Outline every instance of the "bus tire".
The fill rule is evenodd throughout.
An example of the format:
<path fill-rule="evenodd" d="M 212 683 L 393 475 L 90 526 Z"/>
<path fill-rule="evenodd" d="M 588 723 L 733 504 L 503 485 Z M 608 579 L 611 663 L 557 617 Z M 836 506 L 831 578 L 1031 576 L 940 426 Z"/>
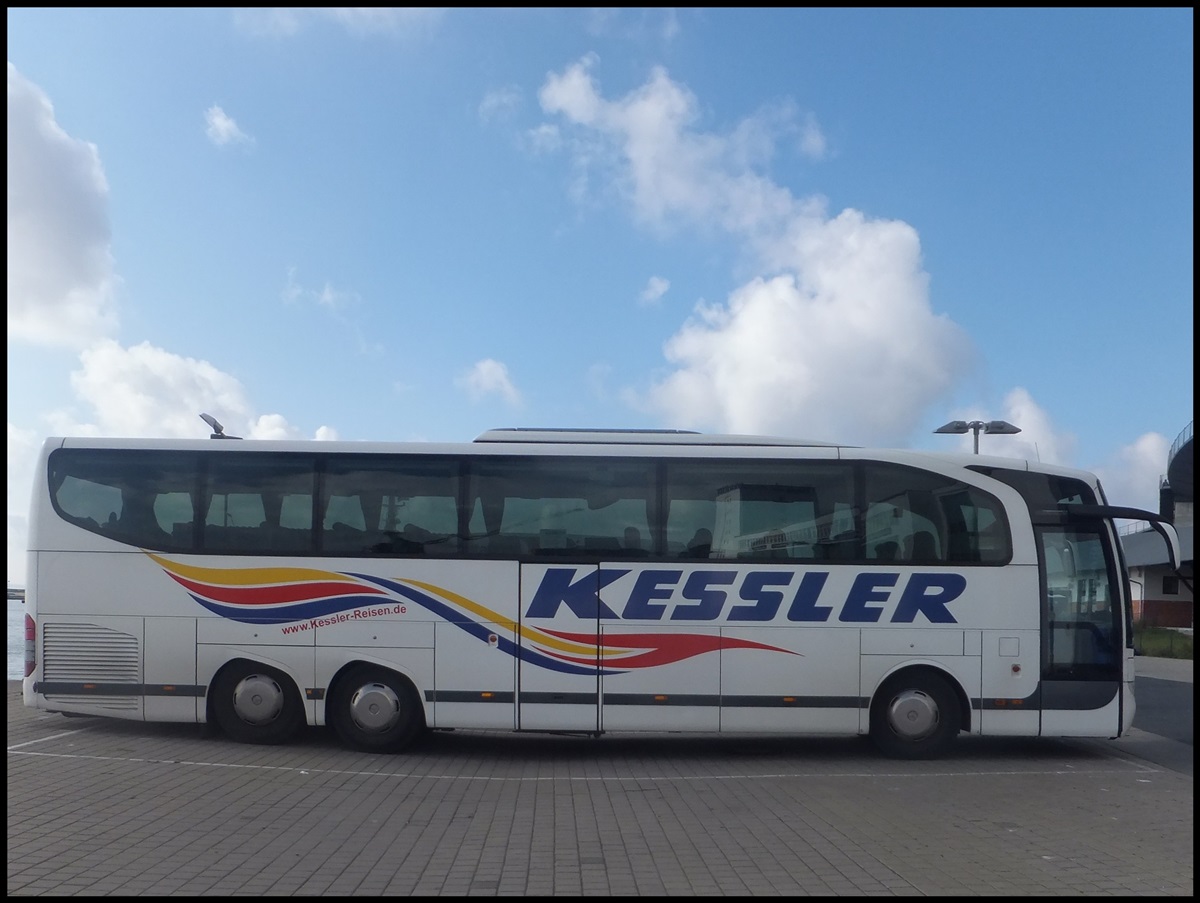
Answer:
<path fill-rule="evenodd" d="M 931 671 L 910 671 L 887 680 L 877 693 L 873 701 L 870 714 L 870 737 L 878 749 L 889 757 L 907 759 L 930 759 L 944 754 L 955 740 L 961 728 L 962 718 L 958 697 L 946 679 Z"/>
<path fill-rule="evenodd" d="M 226 735 L 237 742 L 257 744 L 280 744 L 292 738 L 305 723 L 305 712 L 298 690 L 288 676 L 276 668 L 245 660 L 237 660 L 227 665 L 215 678 L 209 690 L 211 711 L 214 719 Z"/>
<path fill-rule="evenodd" d="M 342 741 L 354 748 L 369 752 L 397 752 L 412 742 L 425 726 L 424 713 L 417 691 L 406 678 L 385 668 L 361 663 L 351 668 L 336 681 L 327 702 L 326 717 Z"/>

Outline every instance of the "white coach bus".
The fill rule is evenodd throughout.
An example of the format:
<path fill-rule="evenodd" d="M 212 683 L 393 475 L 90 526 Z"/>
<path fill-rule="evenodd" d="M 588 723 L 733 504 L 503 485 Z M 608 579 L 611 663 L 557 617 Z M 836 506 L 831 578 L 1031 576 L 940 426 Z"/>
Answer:
<path fill-rule="evenodd" d="M 214 723 L 239 742 L 282 743 L 304 726 L 330 725 L 347 745 L 370 751 L 397 751 L 426 729 L 481 729 L 599 734 L 617 731 L 868 735 L 886 755 L 914 758 L 943 754 L 960 732 L 986 736 L 1121 737 L 1134 714 L 1131 598 L 1114 518 L 1150 520 L 1179 562 L 1174 528 L 1149 511 L 1108 507 L 1093 474 L 1010 458 L 868 449 L 782 439 L 679 431 L 493 430 L 462 444 L 52 438 L 42 449 L 31 506 L 23 703 L 42 710 L 150 721 Z"/>

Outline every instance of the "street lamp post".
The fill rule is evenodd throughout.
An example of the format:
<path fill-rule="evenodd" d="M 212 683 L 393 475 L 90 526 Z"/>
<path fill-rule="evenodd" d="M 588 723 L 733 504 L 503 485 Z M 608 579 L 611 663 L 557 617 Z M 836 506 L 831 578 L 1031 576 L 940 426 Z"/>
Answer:
<path fill-rule="evenodd" d="M 1020 433 L 1021 429 L 1006 421 L 1000 420 L 983 421 L 979 420 L 966 421 L 962 420 L 956 420 L 944 424 L 933 432 L 940 434 L 964 434 L 972 431 L 974 442 L 974 453 L 979 455 L 979 435 L 981 431 L 990 434 L 1013 434 Z"/>

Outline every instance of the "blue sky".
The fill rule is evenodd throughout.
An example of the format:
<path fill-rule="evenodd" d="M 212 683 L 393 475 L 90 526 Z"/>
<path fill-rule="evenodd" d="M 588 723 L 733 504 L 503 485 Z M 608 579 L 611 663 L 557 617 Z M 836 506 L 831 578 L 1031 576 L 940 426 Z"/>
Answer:
<path fill-rule="evenodd" d="M 1114 503 L 1154 508 L 1171 441 L 1192 421 L 1193 10 L 762 10 L 701 9 L 541 10 L 73 10 L 8 8 L 8 578 L 21 584 L 34 455 L 46 435 L 207 436 L 203 410 L 243 437 L 468 440 L 494 426 L 663 427 L 768 434 L 913 449 L 970 449 L 971 438 L 932 434 L 948 419 L 1005 419 L 1023 428 L 1019 436 L 981 436 L 981 450 L 1096 470 Z"/>

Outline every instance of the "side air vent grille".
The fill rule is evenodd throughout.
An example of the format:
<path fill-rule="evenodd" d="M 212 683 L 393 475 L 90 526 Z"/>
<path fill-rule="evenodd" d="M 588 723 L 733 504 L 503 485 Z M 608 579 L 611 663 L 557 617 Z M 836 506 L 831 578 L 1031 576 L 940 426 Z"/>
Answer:
<path fill-rule="evenodd" d="M 63 706 L 73 706 L 86 707 L 91 710 L 104 710 L 115 713 L 138 713 L 141 699 L 135 696 L 88 696 L 73 694 L 46 693 L 45 698 Z"/>
<path fill-rule="evenodd" d="M 50 682 L 138 683 L 140 679 L 140 659 L 138 638 L 129 634 L 91 624 L 58 624 L 45 625 L 43 652 L 43 679 Z"/>

